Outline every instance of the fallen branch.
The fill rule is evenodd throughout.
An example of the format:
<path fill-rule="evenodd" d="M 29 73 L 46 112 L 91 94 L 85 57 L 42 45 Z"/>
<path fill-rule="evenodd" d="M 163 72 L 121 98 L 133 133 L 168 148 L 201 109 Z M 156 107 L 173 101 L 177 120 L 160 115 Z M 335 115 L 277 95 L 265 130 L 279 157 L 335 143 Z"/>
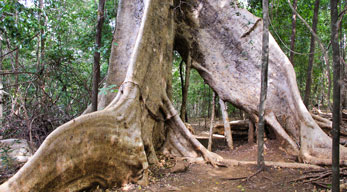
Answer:
<path fill-rule="evenodd" d="M 270 161 L 265 161 L 265 166 L 276 167 L 288 168 L 297 169 L 310 169 L 321 170 L 324 169 L 320 166 L 308 164 L 300 163 L 279 162 Z M 257 162 L 255 161 L 241 161 L 230 159 L 224 159 L 223 162 L 228 165 L 232 166 L 245 165 L 257 165 Z"/>
<path fill-rule="evenodd" d="M 317 185 L 324 188 L 328 188 L 329 183 L 327 183 L 326 184 L 327 180 L 325 180 L 326 182 L 320 181 L 321 180 L 325 178 L 333 176 L 332 175 L 332 170 L 330 169 L 323 169 L 321 170 L 314 170 L 306 172 L 303 173 L 307 175 L 305 175 L 293 180 L 289 181 L 290 184 L 290 182 L 294 182 L 311 183 Z M 344 168 L 340 168 L 340 175 L 343 176 L 347 174 L 347 169 L 346 167 Z M 344 184 L 342 184 L 340 188 L 341 188 L 342 192 L 344 188 Z"/>

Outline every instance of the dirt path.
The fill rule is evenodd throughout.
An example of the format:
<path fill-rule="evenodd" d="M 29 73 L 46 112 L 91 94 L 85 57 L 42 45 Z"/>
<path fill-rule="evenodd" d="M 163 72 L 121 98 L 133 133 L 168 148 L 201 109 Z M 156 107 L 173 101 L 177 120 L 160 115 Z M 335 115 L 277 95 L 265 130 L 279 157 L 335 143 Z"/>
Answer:
<path fill-rule="evenodd" d="M 160 179 L 155 183 L 141 190 L 135 189 L 132 190 L 137 191 L 202 191 L 207 191 L 211 192 L 216 191 L 281 191 L 285 192 L 292 191 L 313 191 L 316 187 L 310 184 L 294 183 L 289 183 L 289 181 L 294 179 L 303 172 L 299 170 L 274 168 L 269 168 L 264 172 L 258 174 L 247 181 L 246 179 L 233 181 L 224 179 L 222 178 L 248 176 L 254 173 L 257 169 L 253 166 L 241 166 L 215 169 L 208 165 L 193 164 L 187 172 L 181 173 L 168 174 Z"/>

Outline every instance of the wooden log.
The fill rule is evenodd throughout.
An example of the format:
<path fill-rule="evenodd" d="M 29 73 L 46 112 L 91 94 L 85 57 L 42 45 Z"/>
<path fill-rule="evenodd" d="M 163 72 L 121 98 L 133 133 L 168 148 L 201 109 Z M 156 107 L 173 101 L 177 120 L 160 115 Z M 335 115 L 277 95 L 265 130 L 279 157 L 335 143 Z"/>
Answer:
<path fill-rule="evenodd" d="M 231 130 L 234 134 L 234 131 L 248 131 L 249 124 L 249 120 L 237 120 L 235 121 L 231 121 L 229 122 Z M 218 124 L 214 126 L 213 131 L 214 134 L 219 134 L 224 135 L 224 124 Z"/>
<path fill-rule="evenodd" d="M 325 118 L 318 115 L 312 114 L 311 112 L 311 115 L 316 122 L 322 129 L 326 129 L 331 130 L 332 128 L 332 122 L 329 120 Z M 341 129 L 340 130 L 340 134 L 344 136 L 347 136 L 347 132 L 345 130 Z"/>

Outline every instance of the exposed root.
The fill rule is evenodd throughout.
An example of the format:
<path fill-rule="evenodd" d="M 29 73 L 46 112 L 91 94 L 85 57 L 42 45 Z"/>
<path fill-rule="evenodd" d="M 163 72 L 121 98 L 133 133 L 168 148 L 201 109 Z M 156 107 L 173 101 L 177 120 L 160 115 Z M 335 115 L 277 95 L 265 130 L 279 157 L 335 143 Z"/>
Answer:
<path fill-rule="evenodd" d="M 0 187 L 0 191 L 78 191 L 94 184 L 98 184 L 104 187 L 110 187 L 130 182 L 142 181 L 142 183 L 146 183 L 147 179 L 146 170 L 148 167 L 147 159 L 141 137 L 140 122 L 139 122 L 141 111 L 138 110 L 139 104 L 138 96 L 131 98 L 125 96 L 120 99 L 118 104 L 110 109 L 92 113 L 79 117 L 61 126 L 49 135 L 36 153 L 16 174 Z M 138 89 L 134 88 L 129 88 L 130 91 L 129 96 L 138 95 Z"/>
<path fill-rule="evenodd" d="M 207 163 L 209 163 L 213 166 L 215 167 L 220 166 L 225 166 L 223 163 L 223 158 L 220 156 L 214 153 L 208 151 L 191 133 L 186 127 L 183 122 L 178 115 L 178 114 L 171 102 L 165 94 L 163 98 L 164 105 L 163 106 L 163 110 L 167 115 L 168 118 L 167 123 L 173 130 L 177 130 L 182 134 L 184 138 L 190 142 L 194 149 L 195 150 L 199 152 L 203 157 Z"/>
<path fill-rule="evenodd" d="M 302 155 L 301 153 L 301 157 L 303 161 L 303 162 L 316 165 L 332 165 L 332 159 L 320 158 L 315 157 L 307 153 L 303 153 Z M 341 159 L 340 160 L 340 166 L 347 166 L 347 160 Z M 341 151 L 340 152 L 341 154 Z"/>
<path fill-rule="evenodd" d="M 322 128 L 323 128 L 327 129 L 332 130 L 332 121 L 329 120 L 329 119 L 319 116 L 321 115 L 316 115 L 311 113 L 311 115 L 318 125 Z M 340 133 L 341 135 L 346 136 L 347 136 L 347 132 L 342 129 L 341 128 Z"/>
<path fill-rule="evenodd" d="M 318 125 L 322 128 L 330 128 L 331 130 L 332 126 L 332 122 L 329 120 L 318 115 L 312 114 L 311 112 L 311 115 Z"/>
<path fill-rule="evenodd" d="M 264 117 L 267 123 L 271 125 L 274 131 L 285 140 L 288 142 L 294 151 L 294 153 L 299 154 L 299 149 L 297 145 L 294 141 L 287 133 L 279 123 L 276 118 L 273 112 L 272 112 Z"/>
<path fill-rule="evenodd" d="M 322 170 L 323 168 L 319 166 L 315 165 L 306 164 L 300 163 L 295 163 L 281 162 L 265 161 L 265 166 L 276 167 L 288 168 L 297 169 L 309 169 Z M 232 166 L 247 165 L 257 165 L 257 162 L 255 161 L 241 161 L 230 159 L 225 159 L 222 161 L 228 165 Z"/>

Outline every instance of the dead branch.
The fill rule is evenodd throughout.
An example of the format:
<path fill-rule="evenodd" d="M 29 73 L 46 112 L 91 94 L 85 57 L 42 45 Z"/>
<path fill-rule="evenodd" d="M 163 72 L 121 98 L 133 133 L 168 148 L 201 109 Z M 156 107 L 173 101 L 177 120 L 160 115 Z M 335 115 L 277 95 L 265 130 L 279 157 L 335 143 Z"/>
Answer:
<path fill-rule="evenodd" d="M 274 167 L 290 168 L 295 169 L 310 169 L 319 170 L 323 170 L 323 168 L 321 166 L 308 164 L 300 163 L 279 162 L 269 161 L 265 161 L 265 166 Z M 230 159 L 224 159 L 223 162 L 228 165 L 232 166 L 247 165 L 257 165 L 257 162 L 255 161 L 241 161 Z"/>
<path fill-rule="evenodd" d="M 313 170 L 305 172 L 304 171 L 304 175 L 296 179 L 294 179 L 288 182 L 294 182 L 311 183 L 317 185 L 324 188 L 328 188 L 328 184 L 330 183 L 326 183 L 322 181 L 320 181 L 324 179 L 332 176 L 332 170 L 330 169 L 324 169 L 320 170 Z M 341 177 L 347 174 L 347 169 L 345 166 L 344 168 L 340 168 Z M 340 188 L 343 189 L 343 186 Z"/>

